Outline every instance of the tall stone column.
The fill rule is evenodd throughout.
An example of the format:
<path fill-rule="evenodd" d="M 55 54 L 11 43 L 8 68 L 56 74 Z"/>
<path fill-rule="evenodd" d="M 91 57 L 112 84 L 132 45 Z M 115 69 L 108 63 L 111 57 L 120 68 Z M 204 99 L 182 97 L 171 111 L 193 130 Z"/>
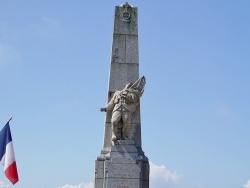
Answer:
<path fill-rule="evenodd" d="M 113 111 L 107 111 L 105 120 L 103 148 L 100 155 L 97 158 L 95 162 L 95 188 L 149 188 L 149 165 L 147 157 L 144 154 L 141 143 L 141 132 L 140 109 L 140 101 L 138 100 L 135 112 L 131 115 L 131 119 L 129 131 L 129 138 L 123 139 L 112 140 L 112 125 L 111 120 Z M 116 91 L 121 91 L 128 82 L 135 83 L 139 78 L 139 68 L 138 45 L 138 20 L 137 7 L 125 3 L 115 7 L 114 25 L 113 32 L 113 39 L 111 57 L 108 91 L 107 103 L 109 103 L 114 95 L 118 95 Z M 121 120 L 121 124 L 125 122 Z M 145 81 L 144 76 L 142 81 Z"/>

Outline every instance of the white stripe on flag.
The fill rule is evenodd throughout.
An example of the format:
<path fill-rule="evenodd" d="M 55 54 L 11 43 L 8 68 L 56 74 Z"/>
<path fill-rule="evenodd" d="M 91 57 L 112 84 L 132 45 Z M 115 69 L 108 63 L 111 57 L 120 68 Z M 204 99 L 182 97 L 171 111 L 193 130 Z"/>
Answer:
<path fill-rule="evenodd" d="M 4 171 L 14 162 L 15 162 L 14 148 L 13 147 L 12 141 L 10 142 L 6 145 L 6 150 L 5 154 L 2 159 L 1 161 L 4 167 Z"/>

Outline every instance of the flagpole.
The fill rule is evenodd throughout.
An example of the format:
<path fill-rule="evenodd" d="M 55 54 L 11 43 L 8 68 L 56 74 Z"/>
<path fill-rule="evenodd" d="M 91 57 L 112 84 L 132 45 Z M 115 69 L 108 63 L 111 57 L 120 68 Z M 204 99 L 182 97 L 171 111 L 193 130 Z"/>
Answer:
<path fill-rule="evenodd" d="M 8 121 L 8 123 L 12 120 L 13 116 L 11 116 Z"/>

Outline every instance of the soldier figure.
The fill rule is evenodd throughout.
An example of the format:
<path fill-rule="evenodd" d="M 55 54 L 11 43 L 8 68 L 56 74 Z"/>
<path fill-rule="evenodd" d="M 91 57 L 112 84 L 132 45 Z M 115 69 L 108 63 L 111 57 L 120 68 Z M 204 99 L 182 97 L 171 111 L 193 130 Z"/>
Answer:
<path fill-rule="evenodd" d="M 109 103 L 108 103 L 106 107 L 100 109 L 103 111 L 107 112 L 111 110 L 112 110 L 112 116 L 111 120 L 112 128 L 112 141 L 120 140 L 121 139 L 126 140 L 130 139 L 128 137 L 132 114 L 135 112 L 137 107 L 139 103 L 139 99 L 142 94 L 143 93 L 139 90 L 131 87 L 132 85 L 131 83 L 127 83 L 125 87 L 125 88 L 120 91 L 116 91 L 113 96 Z M 118 128 L 121 128 L 121 133 L 119 132 Z"/>

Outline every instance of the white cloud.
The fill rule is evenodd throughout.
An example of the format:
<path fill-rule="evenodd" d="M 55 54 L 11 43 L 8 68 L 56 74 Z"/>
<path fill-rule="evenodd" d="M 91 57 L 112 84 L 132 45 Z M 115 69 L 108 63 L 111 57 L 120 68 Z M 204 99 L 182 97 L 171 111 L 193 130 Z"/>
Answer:
<path fill-rule="evenodd" d="M 150 163 L 150 188 L 164 188 L 168 187 L 169 188 L 173 188 L 179 183 L 181 176 L 181 175 L 176 172 L 173 172 L 169 170 L 163 165 L 161 165 L 159 166 L 151 162 Z M 82 183 L 78 185 L 73 185 L 67 184 L 57 188 L 93 188 L 94 186 L 93 182 L 91 183 Z"/>
<path fill-rule="evenodd" d="M 163 165 L 161 165 L 159 166 L 151 162 L 150 163 L 150 187 L 153 188 L 166 188 L 167 186 L 172 187 L 178 183 L 180 181 L 181 175 L 176 172 L 173 172 L 169 170 Z"/>
<path fill-rule="evenodd" d="M 244 186 L 243 184 L 243 188 L 250 188 L 250 180 L 248 180 L 248 181 Z"/>
<path fill-rule="evenodd" d="M 72 185 L 68 184 L 61 186 L 63 187 L 57 187 L 60 188 L 94 188 L 94 186 L 93 182 L 89 183 L 81 183 L 77 185 Z"/>
<path fill-rule="evenodd" d="M 4 183 L 5 182 L 0 181 L 0 188 L 10 188 L 10 186 L 9 185 Z"/>

